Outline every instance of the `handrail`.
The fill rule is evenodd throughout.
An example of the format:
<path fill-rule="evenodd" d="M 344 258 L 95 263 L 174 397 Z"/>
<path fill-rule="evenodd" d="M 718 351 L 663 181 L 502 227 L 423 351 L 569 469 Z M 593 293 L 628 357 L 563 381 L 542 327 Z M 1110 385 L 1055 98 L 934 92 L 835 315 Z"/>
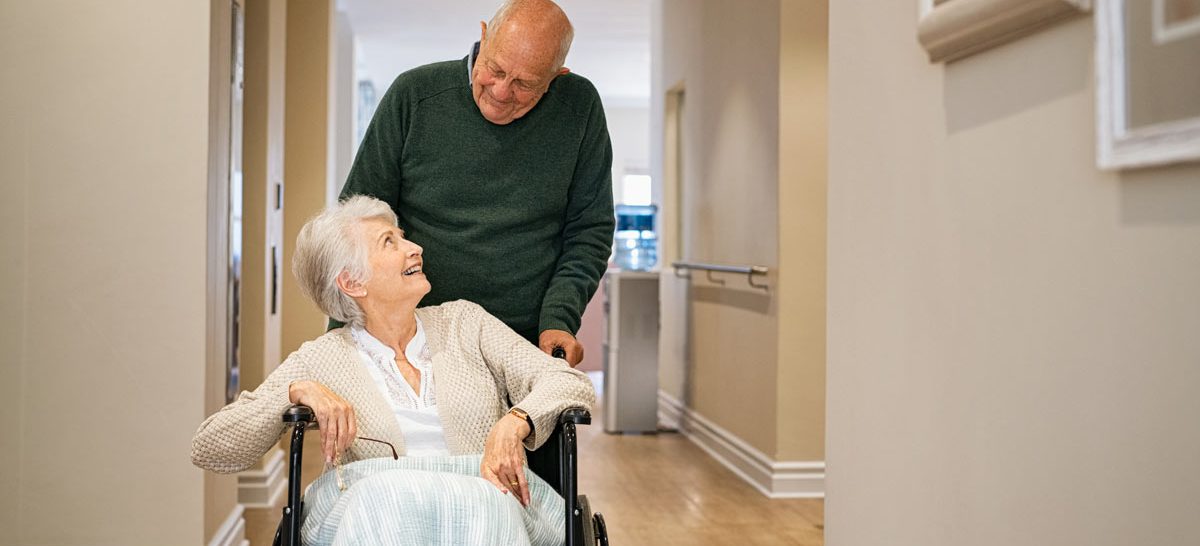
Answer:
<path fill-rule="evenodd" d="M 721 281 L 718 281 L 711 276 L 712 272 L 734 273 L 747 274 L 747 281 L 750 286 L 757 288 L 767 289 L 770 287 L 765 284 L 756 284 L 754 281 L 754 275 L 768 275 L 769 269 L 765 266 L 759 266 L 755 265 L 747 266 L 714 264 L 680 261 L 675 261 L 671 265 L 677 277 L 690 278 L 690 275 L 686 274 L 680 275 L 679 270 L 704 270 L 710 281 L 725 284 Z"/>

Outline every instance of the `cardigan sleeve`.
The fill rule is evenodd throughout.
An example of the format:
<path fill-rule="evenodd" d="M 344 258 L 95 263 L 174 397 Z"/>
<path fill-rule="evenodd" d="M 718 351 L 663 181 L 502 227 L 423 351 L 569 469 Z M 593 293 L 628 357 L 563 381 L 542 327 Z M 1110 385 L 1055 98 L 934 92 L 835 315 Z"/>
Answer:
<path fill-rule="evenodd" d="M 193 438 L 191 456 L 193 464 L 201 468 L 219 473 L 232 473 L 244 470 L 254 465 L 279 439 L 284 430 L 281 414 L 290 406 L 289 387 L 293 381 L 307 378 L 309 374 L 297 354 L 293 354 L 273 372 L 258 388 L 251 392 L 243 391 L 236 400 L 207 418 L 200 426 Z"/>
<path fill-rule="evenodd" d="M 525 439 L 526 449 L 534 450 L 541 446 L 555 429 L 559 415 L 568 408 L 579 407 L 591 410 L 595 402 L 595 393 L 590 379 L 583 373 L 572 368 L 563 361 L 549 356 L 527 341 L 498 319 L 477 305 L 471 304 L 480 324 L 479 341 L 480 349 L 487 364 L 502 381 L 513 404 L 526 412 L 534 424 L 534 433 Z"/>

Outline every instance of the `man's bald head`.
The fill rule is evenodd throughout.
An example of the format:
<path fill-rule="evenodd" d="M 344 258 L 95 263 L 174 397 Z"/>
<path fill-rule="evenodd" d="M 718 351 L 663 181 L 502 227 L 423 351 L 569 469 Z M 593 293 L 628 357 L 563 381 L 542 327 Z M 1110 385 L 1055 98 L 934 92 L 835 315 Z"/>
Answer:
<path fill-rule="evenodd" d="M 507 0 L 498 10 L 487 26 L 494 37 L 504 40 L 516 37 L 531 47 L 535 47 L 547 53 L 554 52 L 551 70 L 556 71 L 563 67 L 573 39 L 573 27 L 563 10 L 551 0 Z"/>
<path fill-rule="evenodd" d="M 479 54 L 472 69 L 472 94 L 481 113 L 488 121 L 500 125 L 505 125 L 523 116 L 533 108 L 548 89 L 554 78 L 569 71 L 563 66 L 573 37 L 573 29 L 564 12 L 551 0 L 508 0 L 496 13 L 490 24 L 481 23 L 481 42 Z"/>

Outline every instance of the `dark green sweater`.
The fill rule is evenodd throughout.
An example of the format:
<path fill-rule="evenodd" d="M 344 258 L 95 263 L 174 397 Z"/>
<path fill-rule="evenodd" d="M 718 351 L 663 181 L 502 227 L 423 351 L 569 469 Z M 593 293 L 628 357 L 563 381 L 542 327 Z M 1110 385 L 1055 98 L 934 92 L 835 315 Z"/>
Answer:
<path fill-rule="evenodd" d="M 532 342 L 542 330 L 555 329 L 576 333 L 583 310 L 593 294 L 610 256 L 614 224 L 611 178 L 612 151 L 602 106 L 594 86 L 587 79 L 570 73 L 556 78 L 538 103 L 529 113 L 507 125 L 495 125 L 483 118 L 473 100 L 468 79 L 468 59 L 425 65 L 399 75 L 384 95 L 363 140 L 341 196 L 368 194 L 391 204 L 407 237 L 424 248 L 425 272 L 433 288 L 420 304 L 424 306 L 460 299 L 476 302 Z"/>

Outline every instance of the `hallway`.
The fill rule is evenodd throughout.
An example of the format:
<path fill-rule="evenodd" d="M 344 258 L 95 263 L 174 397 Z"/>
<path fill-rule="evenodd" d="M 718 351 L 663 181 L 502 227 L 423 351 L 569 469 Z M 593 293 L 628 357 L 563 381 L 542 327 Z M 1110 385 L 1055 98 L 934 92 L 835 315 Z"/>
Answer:
<path fill-rule="evenodd" d="M 769 499 L 706 454 L 680 434 L 666 433 L 655 435 L 617 435 L 605 433 L 598 418 L 592 425 L 580 428 L 580 490 L 587 495 L 593 507 L 605 516 L 611 543 L 618 546 L 657 545 L 770 545 L 823 546 L 824 499 Z M 251 546 L 270 546 L 281 508 L 246 510 L 246 534 Z M 320 457 L 310 457 L 305 460 L 305 484 L 321 471 Z M 317 434 L 307 435 L 305 453 L 318 453 Z M 598 407 L 593 415 L 603 415 Z"/>
<path fill-rule="evenodd" d="M 706 454 L 680 434 L 666 433 L 655 435 L 613 435 L 603 433 L 598 422 L 581 433 L 581 467 L 580 487 L 606 519 L 612 543 L 620 545 L 778 545 L 819 546 L 823 544 L 824 501 L 820 499 L 769 499 Z"/>
<path fill-rule="evenodd" d="M 575 185 L 569 155 L 597 187 L 578 203 L 625 205 L 624 254 L 654 250 L 658 298 L 629 297 L 658 313 L 634 314 L 617 298 L 580 289 L 544 307 L 593 298 L 593 327 L 557 324 L 588 347 L 580 371 L 634 369 L 610 317 L 637 333 L 658 333 L 653 373 L 624 375 L 648 390 L 607 407 L 646 407 L 646 431 L 683 422 L 688 434 L 608 435 L 598 421 L 580 430 L 580 489 L 605 516 L 613 545 L 776 544 L 850 546 L 1200 546 L 1200 539 L 1200 255 L 1200 0 L 558 0 L 577 32 L 561 67 L 595 87 L 586 123 L 550 115 L 539 138 L 511 138 L 521 151 L 484 163 L 478 150 L 501 149 L 475 96 L 474 46 L 501 0 L 254 0 L 0 3 L 0 97 L 0 304 L 10 321 L 0 332 L 0 391 L 11 430 L 0 444 L 0 546 L 260 546 L 270 544 L 281 509 L 262 508 L 278 486 L 280 451 L 271 449 L 241 475 L 212 473 L 190 460 L 197 426 L 244 391 L 259 387 L 293 351 L 326 332 L 328 321 L 291 272 L 300 227 L 338 197 L 377 109 L 389 127 L 411 129 L 425 144 L 376 154 L 403 193 L 439 196 L 431 214 L 401 215 L 411 236 L 440 217 L 447 242 L 459 221 L 479 237 L 462 249 L 500 257 L 459 264 L 457 282 L 486 268 L 503 270 L 468 285 L 532 305 L 535 283 L 500 285 L 536 259 L 567 275 L 580 269 L 546 259 L 566 248 L 557 210 Z M 400 73 L 431 63 L 461 62 L 446 90 L 417 101 L 382 101 Z M 558 192 L 532 192 L 523 172 L 557 171 Z M 418 124 L 415 108 L 447 97 L 447 119 Z M 480 227 L 491 217 L 532 210 L 550 219 Z M 309 479 L 322 470 L 314 433 L 310 438 Z M 430 250 L 429 272 L 457 270 Z M 545 247 L 504 242 L 544 232 Z M 516 74 L 481 63 L 484 78 Z"/>

